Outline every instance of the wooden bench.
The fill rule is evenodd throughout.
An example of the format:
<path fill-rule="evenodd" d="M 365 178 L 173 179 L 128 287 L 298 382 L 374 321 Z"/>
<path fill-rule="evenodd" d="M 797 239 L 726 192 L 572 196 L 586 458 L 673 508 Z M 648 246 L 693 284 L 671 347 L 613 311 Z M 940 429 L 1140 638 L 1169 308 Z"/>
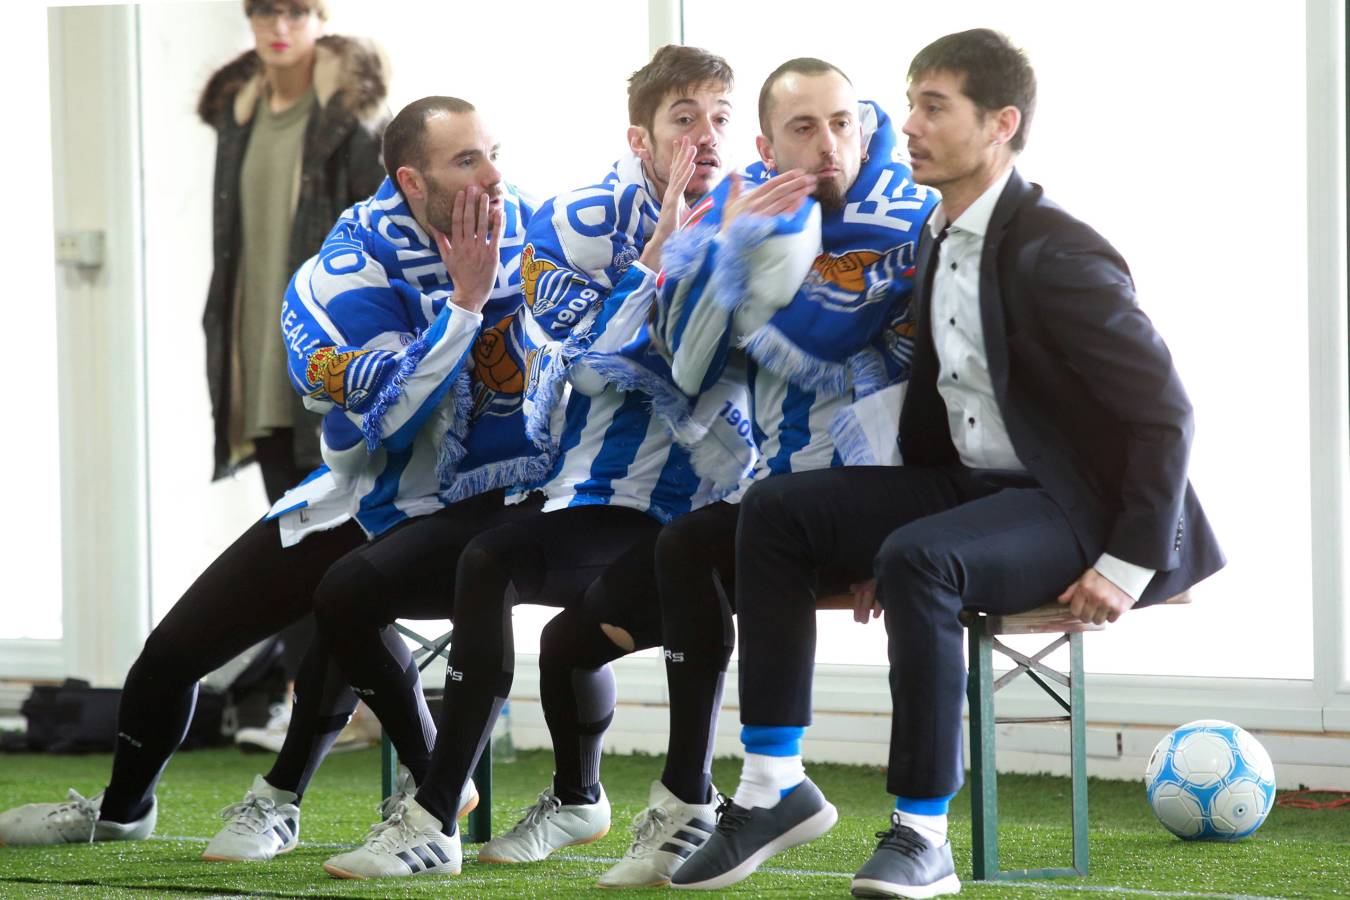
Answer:
<path fill-rule="evenodd" d="M 969 672 L 967 687 L 970 724 L 970 783 L 972 818 L 972 867 L 974 880 L 1002 880 L 1087 875 L 1089 870 L 1085 698 L 1082 639 L 1085 632 L 1105 630 L 1106 626 L 1084 623 L 1073 616 L 1067 607 L 1054 601 L 1020 614 L 988 615 L 966 609 L 959 617 L 968 630 Z M 1071 867 L 1001 870 L 998 863 L 996 725 L 1011 723 L 1059 723 L 1069 723 L 1073 849 Z M 1028 717 L 995 717 L 993 694 L 1025 673 L 1063 710 L 1063 714 Z M 1010 648 L 998 637 L 1028 634 L 1054 636 L 1042 649 L 1029 656 Z M 847 593 L 821 597 L 817 609 L 854 609 L 853 597 Z M 1043 660 L 1066 643 L 1069 647 L 1069 672 L 1063 673 L 1047 665 Z M 995 680 L 993 658 L 995 651 L 1011 659 L 1015 666 Z M 1189 594 L 1184 592 L 1165 601 L 1169 605 L 1190 603 Z"/>
<path fill-rule="evenodd" d="M 1082 634 L 1106 628 L 1082 622 L 1072 616 L 1067 607 L 1053 601 L 1029 611 L 1011 615 L 987 615 L 967 610 L 961 613 L 961 621 L 968 629 L 969 655 L 968 698 L 970 721 L 972 836 L 973 880 L 1000 880 L 1089 874 L 1086 754 L 1085 687 L 1083 669 Z M 996 732 L 998 723 L 1069 723 L 1072 797 L 1073 858 L 1070 867 L 1000 870 L 998 862 Z M 1065 712 L 1059 715 L 997 718 L 994 711 L 994 693 L 1025 673 Z M 480 795 L 479 805 L 468 817 L 466 836 L 469 841 L 480 843 L 491 839 L 492 771 L 490 739 L 472 776 Z M 419 646 L 412 651 L 421 672 L 438 656 L 447 659 L 452 632 L 430 639 L 397 622 L 394 628 Z M 1023 634 L 1041 634 L 1055 636 L 1047 645 L 1029 657 L 1005 645 L 998 637 Z M 394 789 L 398 761 L 387 735 L 382 740 L 382 797 L 389 797 Z M 835 593 L 818 597 L 817 610 L 853 610 L 852 595 Z M 1067 643 L 1070 649 L 1069 673 L 1058 672 L 1042 660 Z M 993 659 L 995 650 L 1013 661 L 1014 667 L 995 681 Z M 1167 605 L 1190 603 L 1188 592 L 1166 600 Z"/>

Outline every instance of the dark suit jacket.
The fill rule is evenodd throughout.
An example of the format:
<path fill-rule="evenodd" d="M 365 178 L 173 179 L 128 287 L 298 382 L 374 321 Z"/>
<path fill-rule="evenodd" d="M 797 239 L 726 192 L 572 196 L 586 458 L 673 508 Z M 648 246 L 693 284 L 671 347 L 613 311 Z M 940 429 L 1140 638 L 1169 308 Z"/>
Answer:
<path fill-rule="evenodd" d="M 1087 557 L 1093 561 L 1104 551 L 1126 561 L 1158 570 L 1137 605 L 1158 602 L 1178 593 L 1221 568 L 1225 560 L 1186 476 L 1193 425 L 1192 410 L 1165 344 L 1136 302 L 1133 283 L 1125 262 L 1100 235 L 1044 197 L 1041 187 L 1025 182 L 1014 170 L 992 214 L 981 257 L 980 306 L 991 381 L 1011 442 L 1023 464 L 1064 511 Z M 938 367 L 929 316 L 936 242 L 925 228 L 918 256 L 914 297 L 917 332 L 910 382 L 900 421 L 900 445 L 905 465 L 948 466 L 959 462 L 949 431 L 946 407 L 937 389 Z"/>

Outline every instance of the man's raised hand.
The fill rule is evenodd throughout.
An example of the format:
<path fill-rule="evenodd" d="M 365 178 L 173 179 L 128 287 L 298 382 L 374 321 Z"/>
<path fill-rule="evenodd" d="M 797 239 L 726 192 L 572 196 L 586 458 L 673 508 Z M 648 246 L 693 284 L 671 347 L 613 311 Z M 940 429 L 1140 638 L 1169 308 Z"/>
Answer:
<path fill-rule="evenodd" d="M 817 177 L 800 169 L 792 169 L 775 176 L 747 193 L 743 192 L 740 176 L 733 173 L 722 220 L 722 230 L 726 231 L 737 218 L 744 216 L 772 217 L 796 212 L 815 188 Z"/>
<path fill-rule="evenodd" d="M 658 271 L 661 267 L 660 257 L 664 243 L 679 227 L 687 216 L 689 208 L 685 202 L 685 191 L 696 168 L 695 161 L 697 147 L 687 136 L 683 136 L 672 144 L 673 151 L 668 180 L 655 230 L 645 246 L 639 260 L 641 264 L 652 271 Z"/>
<path fill-rule="evenodd" d="M 456 193 L 452 208 L 450 234 L 432 228 L 432 235 L 453 284 L 452 304 L 481 314 L 497 281 L 500 243 L 504 228 L 504 216 L 501 208 L 493 209 L 489 194 L 475 185 Z"/>

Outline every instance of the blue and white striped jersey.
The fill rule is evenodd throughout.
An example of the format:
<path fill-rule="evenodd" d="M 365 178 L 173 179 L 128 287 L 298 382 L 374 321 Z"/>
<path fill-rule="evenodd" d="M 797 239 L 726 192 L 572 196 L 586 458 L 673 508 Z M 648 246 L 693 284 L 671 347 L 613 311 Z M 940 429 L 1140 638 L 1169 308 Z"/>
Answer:
<path fill-rule="evenodd" d="M 294 274 L 281 307 L 281 321 L 292 384 L 310 407 L 324 413 L 321 449 L 326 464 L 275 504 L 268 517 L 281 517 L 283 543 L 292 544 L 310 532 L 334 527 L 353 517 L 372 537 L 411 517 L 431 513 L 447 505 L 446 492 L 465 453 L 466 415 L 470 405 L 469 358 L 481 329 L 519 309 L 519 257 L 522 235 L 531 210 L 512 188 L 505 192 L 506 233 L 502 242 L 498 282 L 482 316 L 449 303 L 454 287 L 434 245 L 415 220 L 398 190 L 388 178 L 374 196 L 344 211 L 319 252 Z"/>
<path fill-rule="evenodd" d="M 531 332 L 560 346 L 551 355 L 548 365 L 566 369 L 578 354 L 604 338 L 621 343 L 633 334 L 609 335 L 603 331 L 610 322 L 629 330 L 630 317 L 618 313 L 625 306 L 651 304 L 657 276 L 636 262 L 653 231 L 659 212 L 659 199 L 635 156 L 618 162 L 603 182 L 547 201 L 531 221 L 522 258 L 525 307 L 532 319 Z M 664 522 L 710 501 L 711 485 L 695 473 L 688 451 L 675 444 L 668 426 L 652 414 L 652 397 L 640 390 L 625 391 L 600 383 L 589 393 L 574 382 L 558 429 L 556 460 L 548 477 L 538 485 L 546 493 L 545 511 L 584 505 L 617 505 L 638 509 Z M 552 420 L 554 411 L 543 402 L 537 419 Z"/>

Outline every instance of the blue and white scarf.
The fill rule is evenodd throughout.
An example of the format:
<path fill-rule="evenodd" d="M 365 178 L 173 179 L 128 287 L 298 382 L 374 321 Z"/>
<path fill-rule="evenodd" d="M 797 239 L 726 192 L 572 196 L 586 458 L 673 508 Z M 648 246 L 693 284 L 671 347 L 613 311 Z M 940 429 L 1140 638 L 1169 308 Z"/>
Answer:
<path fill-rule="evenodd" d="M 455 289 L 435 246 L 417 222 L 394 183 L 386 178 L 374 196 L 344 212 L 316 255 L 299 269 L 288 286 L 281 317 L 292 384 L 316 411 L 339 410 L 349 423 L 343 430 L 326 421 L 325 436 L 339 453 L 362 441 L 368 453 L 405 450 L 434 415 L 446 419 L 437 466 L 444 503 L 517 482 L 531 472 L 546 471 L 549 459 L 523 437 L 523 356 L 509 350 L 520 300 L 519 253 L 532 205 L 509 185 L 502 200 L 505 220 L 498 279 L 483 314 L 482 331 L 472 349 L 474 365 L 468 365 L 469 348 L 445 339 L 457 308 L 448 302 Z M 453 413 L 445 417 L 439 409 L 448 398 Z"/>
<path fill-rule="evenodd" d="M 915 184 L 887 114 L 874 102 L 863 101 L 859 107 L 866 157 L 840 211 L 819 211 L 819 245 L 794 294 L 785 299 L 756 285 L 766 267 L 781 273 L 769 280 L 790 283 L 803 263 L 802 245 L 810 242 L 815 203 L 811 200 L 795 215 L 770 219 L 741 219 L 714 241 L 729 187 L 726 181 L 713 190 L 710 207 L 698 224 L 673 238 L 666 252 L 667 283 L 662 295 L 661 335 L 673 350 L 682 386 L 705 382 L 725 354 L 716 354 L 685 372 L 680 355 L 690 324 L 699 324 L 699 347 L 738 345 L 759 365 L 808 390 L 863 396 L 907 375 L 911 349 L 908 302 L 919 230 L 939 198 L 925 187 Z M 776 174 L 759 161 L 743 172 L 749 187 L 760 184 Z M 785 245 L 776 253 L 761 253 L 766 244 Z M 708 331 L 723 333 L 720 341 L 708 341 Z M 716 310 L 705 309 L 705 298 L 715 301 Z"/>
<path fill-rule="evenodd" d="M 822 396 L 850 394 L 858 399 L 907 378 L 912 347 L 912 328 L 908 305 L 917 235 L 938 197 L 914 183 L 886 113 L 871 101 L 859 104 L 867 158 L 840 211 L 825 213 L 810 200 L 796 214 L 771 218 L 742 218 L 723 235 L 718 234 L 731 181 L 725 180 L 695 209 L 690 221 L 668 244 L 663 257 L 663 281 L 652 338 L 664 365 L 654 360 L 652 342 L 641 338 L 605 355 L 587 354 L 585 363 L 619 385 L 639 385 L 658 398 L 657 406 L 678 434 L 690 427 L 695 401 L 723 380 L 732 349 L 740 346 L 757 365 Z M 775 174 L 758 162 L 742 173 L 749 189 Z M 845 446 L 863 446 L 847 428 L 857 424 L 841 413 L 839 435 Z"/>
<path fill-rule="evenodd" d="M 520 258 L 525 321 L 522 333 L 529 359 L 525 403 L 527 435 L 541 448 L 554 449 L 557 445 L 567 373 L 573 361 L 586 349 L 596 317 L 607 298 L 639 256 L 655 228 L 660 211 L 660 199 L 636 155 L 620 159 L 600 183 L 547 200 L 537 212 Z"/>

